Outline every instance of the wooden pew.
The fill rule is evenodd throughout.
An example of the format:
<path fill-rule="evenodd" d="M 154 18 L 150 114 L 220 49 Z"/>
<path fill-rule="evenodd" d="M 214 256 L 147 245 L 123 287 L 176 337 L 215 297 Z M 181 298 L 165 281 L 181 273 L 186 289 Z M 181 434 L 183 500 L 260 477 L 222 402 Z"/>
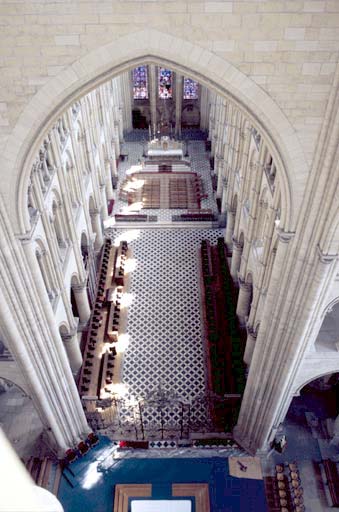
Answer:
<path fill-rule="evenodd" d="M 324 459 L 320 464 L 320 468 L 323 468 L 324 472 L 321 471 L 323 478 L 324 483 L 328 489 L 332 504 L 333 507 L 339 507 L 339 476 L 337 463 L 329 459 Z"/>

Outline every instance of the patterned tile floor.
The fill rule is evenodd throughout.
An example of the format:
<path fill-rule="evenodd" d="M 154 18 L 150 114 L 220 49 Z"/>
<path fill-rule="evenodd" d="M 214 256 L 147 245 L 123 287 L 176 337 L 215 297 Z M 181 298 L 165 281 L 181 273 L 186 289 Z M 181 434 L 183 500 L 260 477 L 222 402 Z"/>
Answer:
<path fill-rule="evenodd" d="M 129 396 L 140 399 L 160 387 L 172 397 L 178 397 L 187 402 L 205 394 L 205 357 L 201 316 L 199 250 L 202 239 L 207 239 L 214 243 L 224 233 L 220 229 L 191 229 L 188 225 L 186 229 L 143 229 L 125 232 L 121 229 L 110 228 L 105 232 L 113 238 L 128 239 L 136 265 L 135 271 L 131 272 L 129 290 L 132 300 L 128 310 L 127 333 L 129 337 L 129 343 L 124 355 L 122 379 L 128 390 Z M 209 173 L 209 160 L 202 141 L 194 141 L 189 143 L 193 169 L 202 175 L 209 197 L 203 206 L 216 210 Z M 137 142 L 127 142 L 124 148 L 129 154 L 128 161 L 121 162 L 119 169 L 122 173 L 120 182 L 129 167 L 137 163 L 142 154 L 142 145 Z M 145 420 L 157 422 L 159 413 L 156 407 L 144 413 Z M 156 212 L 161 219 L 169 219 L 176 210 L 157 210 Z M 174 422 L 179 421 L 178 410 L 174 410 L 168 420 Z M 206 412 L 203 405 L 197 414 L 202 422 Z M 117 200 L 115 212 L 127 204 Z"/>
<path fill-rule="evenodd" d="M 212 183 L 210 177 L 210 171 L 209 154 L 205 150 L 205 146 L 203 141 L 188 141 L 188 148 L 192 171 L 197 173 L 201 177 L 205 192 L 209 198 L 201 200 L 201 208 L 206 209 L 212 209 L 214 213 L 217 213 L 217 206 L 213 197 Z M 123 147 L 124 151 L 128 153 L 128 160 L 119 163 L 119 186 L 126 177 L 126 172 L 134 165 L 142 161 L 143 146 L 143 142 L 125 142 Z M 142 209 L 142 213 L 150 215 L 154 215 L 158 216 L 158 220 L 165 221 L 170 221 L 173 215 L 178 215 L 187 211 L 183 209 L 164 209 L 160 210 L 154 209 Z M 114 208 L 114 213 L 120 213 L 126 211 L 127 206 L 127 202 L 117 199 Z"/>
<path fill-rule="evenodd" d="M 200 273 L 198 255 L 201 239 L 207 239 L 214 243 L 223 233 L 219 230 L 154 230 L 140 230 L 139 236 L 129 244 L 136 262 L 136 269 L 131 273 L 130 292 L 133 299 L 129 307 L 127 331 L 131 340 L 125 354 L 123 369 L 123 379 L 132 394 L 138 396 L 143 396 L 161 384 L 169 390 L 185 399 L 192 398 L 203 392 L 205 385 L 204 358 L 200 309 Z M 117 235 L 123 236 L 121 231 L 116 231 Z"/>

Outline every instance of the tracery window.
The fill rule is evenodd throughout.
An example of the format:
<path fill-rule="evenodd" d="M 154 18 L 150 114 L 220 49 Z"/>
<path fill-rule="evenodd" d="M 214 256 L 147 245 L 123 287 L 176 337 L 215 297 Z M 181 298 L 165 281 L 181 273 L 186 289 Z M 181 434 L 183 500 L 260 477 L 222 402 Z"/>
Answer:
<path fill-rule="evenodd" d="M 198 82 L 192 79 L 188 78 L 184 78 L 183 91 L 183 100 L 187 99 L 191 100 L 194 99 L 198 99 Z"/>
<path fill-rule="evenodd" d="M 172 71 L 165 68 L 160 67 L 159 69 L 158 82 L 158 88 L 159 98 L 164 99 L 172 98 Z"/>
<path fill-rule="evenodd" d="M 133 69 L 133 99 L 148 99 L 148 83 L 147 66 L 140 66 Z"/>

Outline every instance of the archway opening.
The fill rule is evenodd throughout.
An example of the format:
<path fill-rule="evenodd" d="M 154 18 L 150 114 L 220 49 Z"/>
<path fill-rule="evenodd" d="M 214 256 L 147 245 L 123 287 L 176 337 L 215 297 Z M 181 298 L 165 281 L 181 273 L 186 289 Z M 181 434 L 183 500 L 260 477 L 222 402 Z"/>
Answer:
<path fill-rule="evenodd" d="M 44 427 L 30 397 L 26 393 L 24 390 L 10 380 L 2 378 L 0 374 L 0 423 L 3 430 L 20 458 L 26 463 L 30 457 L 39 455 L 41 451 L 41 441 Z"/>
<path fill-rule="evenodd" d="M 285 457 L 292 456 L 296 459 L 306 459 L 318 462 L 323 458 L 338 456 L 339 440 L 339 436 L 338 419 L 335 426 L 336 419 L 339 414 L 339 372 L 324 375 L 309 382 L 303 386 L 298 395 L 293 397 L 284 421 L 278 429 L 278 437 L 285 435 L 288 444 L 286 450 Z"/>
<path fill-rule="evenodd" d="M 273 158 L 284 170 L 283 197 L 286 229 L 290 229 L 295 220 L 293 195 L 298 194 L 298 181 L 293 188 L 289 180 L 294 177 L 297 169 L 306 168 L 306 162 L 298 140 L 293 135 L 293 130 L 279 108 L 269 96 L 249 78 L 225 60 L 202 48 L 170 35 L 151 29 L 139 32 L 138 45 L 132 58 L 130 48 L 131 41 L 129 36 L 125 36 L 116 41 L 94 51 L 90 58 L 94 65 L 88 66 L 87 55 L 79 61 L 79 66 L 72 65 L 72 73 L 68 74 L 68 69 L 55 78 L 58 97 L 53 99 L 53 107 L 45 97 L 51 85 L 49 81 L 46 87 L 42 87 L 34 101 L 34 107 L 26 110 L 22 115 L 7 146 L 23 144 L 19 160 L 5 163 L 16 168 L 13 176 L 18 176 L 25 169 L 17 189 L 20 197 L 19 202 L 25 201 L 31 163 L 41 141 L 41 136 L 55 121 L 61 113 L 79 98 L 107 80 L 111 78 L 145 63 L 172 69 L 194 81 L 195 80 L 232 101 L 246 113 L 256 129 L 267 137 Z M 29 220 L 26 212 L 19 209 L 20 219 L 17 219 L 21 227 L 19 231 L 24 232 L 28 227 Z M 21 132 L 21 125 L 33 127 L 30 134 Z M 184 52 L 176 48 L 187 48 Z M 265 105 L 264 110 L 259 105 Z"/>
<path fill-rule="evenodd" d="M 339 350 L 339 302 L 336 302 L 327 312 L 324 318 L 315 343 L 315 347 L 316 351 L 325 353 L 326 352 L 338 352 Z"/>

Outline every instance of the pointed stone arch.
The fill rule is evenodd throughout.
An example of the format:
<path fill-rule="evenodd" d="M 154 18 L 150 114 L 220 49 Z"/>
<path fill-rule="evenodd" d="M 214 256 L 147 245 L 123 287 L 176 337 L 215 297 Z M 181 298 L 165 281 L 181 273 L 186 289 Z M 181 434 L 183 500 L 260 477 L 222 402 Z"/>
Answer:
<path fill-rule="evenodd" d="M 9 212 L 16 232 L 23 233 L 30 229 L 28 213 L 24 207 L 26 199 L 30 170 L 44 135 L 63 112 L 82 96 L 109 79 L 131 69 L 141 63 L 163 64 L 180 73 L 199 81 L 203 85 L 234 102 L 246 115 L 263 136 L 274 159 L 282 170 L 281 183 L 283 208 L 286 212 L 284 229 L 294 231 L 298 204 L 296 199 L 302 195 L 303 185 L 297 178 L 297 174 L 305 175 L 308 169 L 307 163 L 301 146 L 295 131 L 281 110 L 271 97 L 252 80 L 233 65 L 207 49 L 178 37 L 153 29 L 144 29 L 124 36 L 83 56 L 47 82 L 31 100 L 22 113 L 7 142 L 5 150 L 6 158 L 3 163 L 6 175 L 13 176 L 14 182 L 9 180 L 3 197 L 8 197 Z M 21 207 L 16 208 L 17 201 Z"/>
<path fill-rule="evenodd" d="M 333 361 L 328 364 L 326 371 L 322 370 L 318 370 L 316 367 L 313 374 L 309 373 L 310 374 L 305 375 L 304 379 L 300 379 L 296 382 L 296 386 L 293 395 L 298 397 L 303 388 L 312 382 L 320 378 L 328 376 L 339 372 L 339 364 L 335 361 Z"/>

